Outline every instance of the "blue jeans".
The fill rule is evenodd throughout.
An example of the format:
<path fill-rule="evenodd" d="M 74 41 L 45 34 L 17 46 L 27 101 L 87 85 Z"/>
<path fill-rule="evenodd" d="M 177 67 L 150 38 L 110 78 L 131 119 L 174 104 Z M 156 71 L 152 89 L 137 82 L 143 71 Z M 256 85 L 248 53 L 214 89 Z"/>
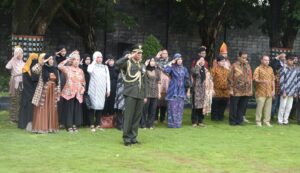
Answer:
<path fill-rule="evenodd" d="M 271 119 L 272 118 L 274 118 L 276 112 L 276 108 L 278 110 L 280 102 L 280 95 L 275 95 L 275 98 L 272 102 Z"/>

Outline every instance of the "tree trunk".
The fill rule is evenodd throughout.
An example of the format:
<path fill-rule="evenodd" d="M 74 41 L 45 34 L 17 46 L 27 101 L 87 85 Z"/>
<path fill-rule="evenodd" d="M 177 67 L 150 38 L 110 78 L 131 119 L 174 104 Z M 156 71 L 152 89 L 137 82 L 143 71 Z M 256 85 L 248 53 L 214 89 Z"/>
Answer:
<path fill-rule="evenodd" d="M 297 36 L 299 23 L 298 21 L 294 19 L 293 15 L 288 15 L 287 20 L 287 26 L 284 31 L 284 33 L 282 39 L 282 43 L 284 48 L 288 48 L 293 49 L 294 42 Z M 294 0 L 290 0 L 289 2 L 288 11 L 292 12 L 298 9 L 294 9 L 297 7 L 297 2 Z"/>
<path fill-rule="evenodd" d="M 281 27 L 282 10 L 281 10 L 284 3 L 284 1 L 282 0 L 269 0 L 270 6 L 270 12 L 268 17 L 270 22 L 269 25 L 268 29 L 269 31 L 268 33 L 270 38 L 269 42 L 269 46 L 272 48 L 273 47 L 277 47 L 279 48 L 283 46 L 281 41 L 281 31 L 282 25 Z"/>
<path fill-rule="evenodd" d="M 40 5 L 33 17 L 31 21 L 31 25 L 30 29 L 33 35 L 45 35 L 46 31 L 48 27 L 52 21 L 53 18 L 56 14 L 63 2 L 63 0 L 47 0 L 40 4 Z"/>
<path fill-rule="evenodd" d="M 87 52 L 91 55 L 95 52 L 97 48 L 96 44 L 95 35 L 95 28 L 94 30 L 93 26 L 87 26 L 85 27 L 84 27 L 80 30 L 82 31 L 81 34 L 86 51 Z"/>
<path fill-rule="evenodd" d="M 25 0 L 27 1 L 21 0 L 14 0 L 13 6 L 12 19 L 12 33 L 18 35 L 24 34 L 27 35 L 30 33 L 30 22 L 28 21 L 32 21 L 30 19 L 30 13 L 31 13 L 29 9 L 32 1 L 30 0 Z"/>
<path fill-rule="evenodd" d="M 207 54 L 206 59 L 211 67 L 213 60 L 215 56 L 215 51 L 214 53 L 216 40 L 220 33 L 224 22 L 227 11 L 226 9 L 227 5 L 226 1 L 224 0 L 218 11 L 217 11 L 215 16 L 211 19 L 205 18 L 198 23 L 198 25 L 200 37 L 202 41 L 202 45 L 206 46 L 207 48 Z M 202 1 L 205 3 L 203 5 L 205 6 L 207 2 L 206 1 Z M 204 8 L 206 9 L 205 11 L 209 9 Z M 208 15 L 203 15 L 206 16 Z"/>

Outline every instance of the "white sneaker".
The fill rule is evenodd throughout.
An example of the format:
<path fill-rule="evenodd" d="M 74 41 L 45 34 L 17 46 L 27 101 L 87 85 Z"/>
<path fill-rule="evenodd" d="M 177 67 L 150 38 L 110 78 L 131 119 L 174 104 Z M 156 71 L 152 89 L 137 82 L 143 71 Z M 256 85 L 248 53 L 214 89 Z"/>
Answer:
<path fill-rule="evenodd" d="M 250 121 L 246 119 L 245 115 L 243 118 L 243 122 L 248 123 L 250 123 Z"/>
<path fill-rule="evenodd" d="M 273 127 L 272 126 L 269 122 L 265 122 L 264 124 L 269 127 Z"/>
<path fill-rule="evenodd" d="M 257 127 L 262 127 L 262 123 L 260 122 L 256 122 Z"/>
<path fill-rule="evenodd" d="M 104 129 L 100 126 L 99 125 L 95 127 L 97 128 L 95 129 L 101 130 L 99 131 L 104 131 Z"/>

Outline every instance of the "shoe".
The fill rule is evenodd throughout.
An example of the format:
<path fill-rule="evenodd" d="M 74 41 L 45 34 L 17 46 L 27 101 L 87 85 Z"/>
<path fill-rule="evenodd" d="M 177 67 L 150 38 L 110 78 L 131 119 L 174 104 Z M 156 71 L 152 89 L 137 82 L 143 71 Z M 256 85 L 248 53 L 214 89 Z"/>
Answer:
<path fill-rule="evenodd" d="M 131 143 L 129 142 L 124 142 L 124 146 L 130 147 L 131 145 Z"/>
<path fill-rule="evenodd" d="M 132 144 L 142 144 L 138 141 L 134 141 L 132 142 L 130 143 Z"/>
<path fill-rule="evenodd" d="M 96 130 L 97 129 L 101 131 L 104 131 L 103 127 L 102 129 L 101 126 L 97 125 L 99 126 L 96 126 Z"/>
<path fill-rule="evenodd" d="M 245 115 L 243 118 L 243 122 L 248 123 L 250 123 L 250 121 L 246 119 Z"/>
<path fill-rule="evenodd" d="M 73 131 L 74 133 L 73 128 L 69 128 L 66 130 L 70 133 L 73 133 Z"/>
<path fill-rule="evenodd" d="M 198 126 L 201 127 L 205 127 L 205 124 L 203 123 L 199 123 Z"/>
<path fill-rule="evenodd" d="M 151 127 L 148 129 L 152 130 L 155 128 Z"/>
<path fill-rule="evenodd" d="M 269 122 L 265 122 L 264 124 L 269 127 L 273 127 L 272 126 Z"/>
<path fill-rule="evenodd" d="M 262 123 L 260 122 L 256 122 L 257 127 L 262 127 Z"/>
<path fill-rule="evenodd" d="M 192 127 L 196 128 L 197 126 L 197 124 L 193 124 Z"/>

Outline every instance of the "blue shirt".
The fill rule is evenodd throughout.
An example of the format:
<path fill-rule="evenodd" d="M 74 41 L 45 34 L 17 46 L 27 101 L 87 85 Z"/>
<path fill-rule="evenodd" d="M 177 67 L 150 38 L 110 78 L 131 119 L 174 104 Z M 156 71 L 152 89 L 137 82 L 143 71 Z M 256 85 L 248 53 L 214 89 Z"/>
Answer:
<path fill-rule="evenodd" d="M 186 90 L 184 84 L 186 82 L 183 82 L 189 78 L 189 74 L 187 68 L 181 65 L 182 66 L 175 65 L 171 65 L 173 66 L 168 66 L 164 68 L 164 72 L 170 75 L 171 79 L 169 86 L 167 91 L 166 100 L 172 100 L 178 98 L 178 97 L 184 99 L 186 98 Z"/>

